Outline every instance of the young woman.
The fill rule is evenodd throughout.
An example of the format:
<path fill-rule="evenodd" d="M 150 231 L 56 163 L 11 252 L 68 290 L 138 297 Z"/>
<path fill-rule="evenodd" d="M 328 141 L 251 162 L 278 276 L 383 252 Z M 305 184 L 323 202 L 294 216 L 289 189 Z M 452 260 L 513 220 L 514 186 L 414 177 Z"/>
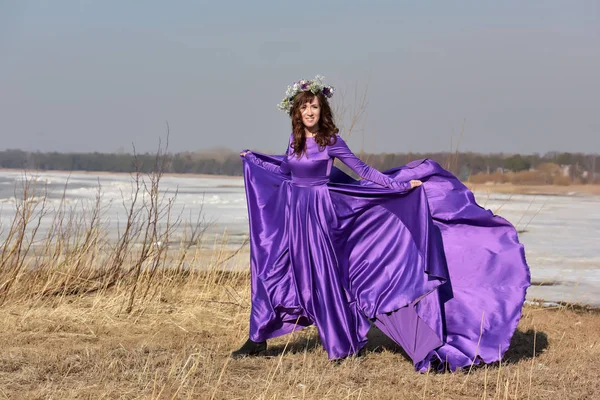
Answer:
<path fill-rule="evenodd" d="M 338 133 L 328 101 L 335 91 L 318 76 L 313 80 L 302 80 L 289 87 L 280 108 L 292 118 L 292 131 L 284 157 L 273 157 L 250 151 L 242 152 L 250 224 L 252 304 L 249 339 L 240 349 L 232 353 L 233 357 L 257 355 L 266 350 L 266 340 L 313 324 L 317 326 L 322 343 L 330 359 L 341 359 L 357 353 L 366 343 L 366 335 L 372 322 L 405 349 L 419 370 L 426 371 L 433 361 L 440 368 L 456 369 L 479 363 L 497 361 L 505 352 L 518 323 L 530 278 L 522 247 L 512 224 L 477 205 L 471 192 L 452 175 L 430 160 L 422 160 L 382 173 L 366 165 L 353 154 Z M 333 166 L 337 157 L 363 179 L 357 182 Z"/>

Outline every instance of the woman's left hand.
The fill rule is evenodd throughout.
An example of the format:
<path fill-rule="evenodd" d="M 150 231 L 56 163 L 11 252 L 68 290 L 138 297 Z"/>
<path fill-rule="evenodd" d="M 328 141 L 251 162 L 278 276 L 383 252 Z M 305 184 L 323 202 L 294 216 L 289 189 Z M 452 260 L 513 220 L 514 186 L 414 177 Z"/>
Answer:
<path fill-rule="evenodd" d="M 410 181 L 411 187 L 411 189 L 422 185 L 423 182 L 419 180 L 412 180 Z"/>

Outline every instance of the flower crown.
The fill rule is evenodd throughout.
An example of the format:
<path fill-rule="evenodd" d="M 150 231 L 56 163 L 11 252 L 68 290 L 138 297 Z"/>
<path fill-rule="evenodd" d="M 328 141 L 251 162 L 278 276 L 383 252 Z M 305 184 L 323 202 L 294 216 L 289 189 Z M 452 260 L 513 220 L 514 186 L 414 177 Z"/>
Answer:
<path fill-rule="evenodd" d="M 304 91 L 310 91 L 314 94 L 321 93 L 327 98 L 331 98 L 335 90 L 334 87 L 327 85 L 327 86 L 322 83 L 324 77 L 320 75 L 316 75 L 314 80 L 301 80 L 296 82 L 292 85 L 287 87 L 286 95 L 278 105 L 278 109 L 285 112 L 290 116 L 293 102 L 294 99 L 297 94 Z"/>

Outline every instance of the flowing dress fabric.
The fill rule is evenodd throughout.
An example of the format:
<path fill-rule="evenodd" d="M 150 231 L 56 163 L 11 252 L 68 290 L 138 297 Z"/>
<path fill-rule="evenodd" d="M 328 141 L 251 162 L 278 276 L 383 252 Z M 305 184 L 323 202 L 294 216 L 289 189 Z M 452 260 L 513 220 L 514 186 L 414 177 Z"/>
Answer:
<path fill-rule="evenodd" d="M 262 341 L 315 324 L 330 359 L 342 358 L 357 352 L 366 344 L 366 336 L 372 322 L 404 349 L 420 371 L 426 371 L 435 360 L 453 370 L 482 362 L 494 362 L 502 357 L 517 326 L 530 278 L 523 247 L 518 240 L 516 230 L 510 223 L 477 205 L 473 195 L 458 179 L 431 160 L 422 160 L 382 173 L 360 162 L 339 136 L 335 144 L 321 149 L 312 138 L 307 138 L 307 153 L 298 159 L 289 147 L 284 157 L 274 157 L 258 153 L 248 153 L 244 159 L 244 174 L 250 225 L 252 304 L 250 320 L 250 339 Z M 363 178 L 358 182 L 332 165 L 337 157 Z M 410 179 L 422 179 L 423 186 L 410 190 Z"/>

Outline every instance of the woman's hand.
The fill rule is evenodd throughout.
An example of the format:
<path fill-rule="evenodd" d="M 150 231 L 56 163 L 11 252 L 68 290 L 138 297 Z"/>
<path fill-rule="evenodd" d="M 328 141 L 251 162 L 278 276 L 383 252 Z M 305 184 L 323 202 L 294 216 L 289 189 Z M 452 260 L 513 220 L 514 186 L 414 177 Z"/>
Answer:
<path fill-rule="evenodd" d="M 241 153 L 240 151 L 240 156 L 243 157 L 245 157 L 247 153 L 248 155 L 249 151 L 242 151 Z"/>
<path fill-rule="evenodd" d="M 412 180 L 410 181 L 411 187 L 411 189 L 422 185 L 422 181 L 418 180 Z"/>

